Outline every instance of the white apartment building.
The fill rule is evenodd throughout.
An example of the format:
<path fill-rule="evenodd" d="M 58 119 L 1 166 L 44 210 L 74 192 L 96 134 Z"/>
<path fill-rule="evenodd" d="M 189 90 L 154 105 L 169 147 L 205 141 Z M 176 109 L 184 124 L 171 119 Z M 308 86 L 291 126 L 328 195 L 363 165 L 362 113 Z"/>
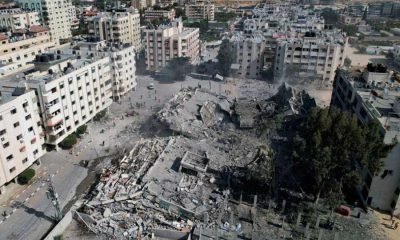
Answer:
<path fill-rule="evenodd" d="M 198 3 L 196 4 L 186 4 L 185 7 L 185 13 L 186 17 L 190 20 L 205 20 L 214 21 L 215 9 L 214 11 L 215 8 L 214 4 L 204 3 Z"/>
<path fill-rule="evenodd" d="M 26 10 L 37 11 L 40 15 L 40 19 L 42 24 L 50 29 L 50 35 L 53 41 L 57 44 L 62 43 L 68 41 L 72 37 L 71 28 L 71 23 L 69 15 L 69 9 L 71 9 L 71 0 L 66 0 L 62 1 L 56 0 L 18 0 L 21 8 Z"/>
<path fill-rule="evenodd" d="M 174 9 L 168 10 L 155 10 L 150 8 L 144 11 L 144 19 L 147 21 L 155 20 L 156 19 L 160 19 L 158 20 L 164 19 L 173 20 L 175 17 L 175 11 Z"/>
<path fill-rule="evenodd" d="M 21 84 L 18 88 L 0 88 L 0 144 L 0 193 L 5 193 L 5 184 L 13 180 L 22 172 L 34 163 L 38 163 L 46 151 L 44 133 L 39 115 L 39 109 L 37 105 L 37 98 L 34 91 Z"/>
<path fill-rule="evenodd" d="M 357 72 L 350 73 L 338 68 L 334 84 L 332 95 L 331 105 L 355 114 L 361 124 L 367 124 L 371 121 L 376 120 L 381 124 L 381 131 L 384 138 L 383 140 L 385 144 L 393 144 L 395 139 L 398 141 L 389 154 L 383 160 L 383 165 L 381 172 L 373 174 L 367 169 L 359 169 L 363 174 L 363 182 L 359 188 L 359 194 L 364 204 L 380 210 L 389 211 L 396 215 L 400 215 L 400 163 L 399 159 L 400 153 L 400 92 L 397 90 L 400 86 L 400 78 L 398 75 L 394 76 L 384 68 L 380 70 L 371 70 L 376 67 L 372 65 L 366 68 L 363 73 Z"/>
<path fill-rule="evenodd" d="M 35 58 L 36 55 L 47 51 L 47 50 L 55 45 L 54 42 L 51 41 L 49 31 L 48 29 L 40 26 L 32 26 L 27 29 L 22 29 L 8 36 L 4 34 L 0 34 L 0 61 L 1 65 L 0 72 L 0 77 L 3 77 L 25 69 L 33 67 L 31 63 Z"/>
<path fill-rule="evenodd" d="M 133 45 L 137 49 L 141 49 L 140 22 L 140 16 L 137 9 L 131 8 L 126 9 L 116 10 L 112 12 L 103 12 L 98 14 L 98 16 L 90 18 L 88 21 L 89 34 L 96 39 L 102 41 L 104 40 L 109 41 L 116 43 L 128 43 Z"/>
<path fill-rule="evenodd" d="M 178 1 L 174 0 L 157 0 L 157 5 L 161 6 L 162 7 L 166 7 L 172 5 Z"/>
<path fill-rule="evenodd" d="M 176 19 L 176 20 L 167 25 L 161 25 L 154 29 L 144 29 L 146 50 L 146 62 L 148 70 L 158 70 L 166 66 L 171 59 L 178 57 L 189 57 L 192 64 L 199 61 L 199 28 L 184 28 L 181 19 Z"/>
<path fill-rule="evenodd" d="M 68 17 L 70 22 L 71 28 L 71 29 L 75 29 L 74 30 L 79 28 L 79 20 L 76 14 L 76 10 L 77 11 L 75 6 L 73 5 L 72 5 L 68 7 Z"/>
<path fill-rule="evenodd" d="M 5 29 L 12 31 L 28 28 L 31 26 L 36 25 L 40 25 L 39 16 L 40 15 L 36 12 L 31 12 L 23 11 L 19 9 L 12 9 L 15 11 L 5 11 L 0 10 L 0 28 Z"/>
<path fill-rule="evenodd" d="M 316 80 L 320 82 L 320 86 L 323 87 L 331 86 L 335 76 L 335 70 L 344 63 L 345 50 L 347 45 L 348 39 L 344 33 L 330 34 L 309 32 L 302 38 L 285 38 L 279 39 L 277 45 L 275 53 L 274 74 L 275 79 L 293 77 L 295 78 L 304 76 L 310 80 Z"/>
<path fill-rule="evenodd" d="M 112 97 L 114 101 L 118 101 L 125 95 L 130 91 L 135 89 L 137 85 L 136 77 L 135 56 L 135 49 L 132 45 L 128 44 L 119 44 L 108 43 L 105 41 L 99 41 L 97 42 L 80 42 L 71 48 L 63 49 L 63 52 L 68 52 L 75 55 L 79 55 L 83 57 L 93 56 L 102 57 L 109 57 L 111 61 L 110 64 L 111 68 L 112 90 Z"/>
<path fill-rule="evenodd" d="M 45 143 L 49 145 L 57 146 L 62 140 L 70 134 L 76 131 L 77 128 L 90 120 L 99 112 L 110 106 L 112 102 L 112 80 L 110 58 L 93 56 L 86 57 L 70 54 L 66 54 L 60 50 L 55 51 L 57 52 L 38 55 L 36 56 L 35 65 L 35 72 L 26 74 L 22 72 L 16 74 L 5 78 L 0 79 L 0 84 L 4 87 L 15 87 L 23 83 L 36 91 L 38 98 L 41 112 L 40 115 L 45 131 Z"/>

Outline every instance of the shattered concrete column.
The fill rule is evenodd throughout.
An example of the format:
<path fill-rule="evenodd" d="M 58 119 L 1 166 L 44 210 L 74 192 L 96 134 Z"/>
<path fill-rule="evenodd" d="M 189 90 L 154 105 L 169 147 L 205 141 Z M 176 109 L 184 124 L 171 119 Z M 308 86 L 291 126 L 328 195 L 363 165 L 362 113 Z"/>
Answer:
<path fill-rule="evenodd" d="M 240 194 L 239 204 L 242 204 L 242 191 Z"/>
<path fill-rule="evenodd" d="M 281 212 L 284 213 L 285 211 L 286 204 L 286 200 L 283 200 L 282 203 L 282 207 Z"/>
<path fill-rule="evenodd" d="M 320 221 L 321 215 L 318 215 L 315 226 L 315 228 L 319 228 Z"/>
<path fill-rule="evenodd" d="M 271 210 L 272 206 L 272 201 L 270 198 L 268 206 L 268 211 Z"/>
<path fill-rule="evenodd" d="M 334 240 L 339 240 L 339 232 L 335 232 L 334 236 Z"/>
<path fill-rule="evenodd" d="M 296 223 L 297 228 L 300 224 L 301 222 L 302 213 L 300 212 L 299 211 Z"/>
<path fill-rule="evenodd" d="M 323 230 L 321 229 L 319 229 L 318 240 L 322 240 L 323 232 Z"/>
<path fill-rule="evenodd" d="M 304 235 L 306 238 L 309 232 L 310 223 L 307 223 L 304 231 Z"/>
<path fill-rule="evenodd" d="M 253 207 L 256 208 L 257 206 L 257 195 L 254 196 Z"/>

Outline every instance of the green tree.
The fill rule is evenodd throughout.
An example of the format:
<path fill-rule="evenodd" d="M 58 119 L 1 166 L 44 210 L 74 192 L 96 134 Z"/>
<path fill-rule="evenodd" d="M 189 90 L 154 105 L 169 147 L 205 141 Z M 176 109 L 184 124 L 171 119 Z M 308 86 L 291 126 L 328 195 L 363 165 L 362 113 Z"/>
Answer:
<path fill-rule="evenodd" d="M 77 142 L 77 138 L 76 134 L 73 133 L 71 134 L 65 138 L 62 142 L 59 143 L 59 146 L 63 149 L 69 149 L 73 147 Z"/>
<path fill-rule="evenodd" d="M 18 176 L 18 182 L 23 185 L 29 183 L 29 182 L 35 175 L 35 171 L 36 170 L 29 168 L 25 170 Z"/>
<path fill-rule="evenodd" d="M 356 166 L 363 168 L 368 168 L 372 174 L 378 172 L 383 164 L 381 160 L 389 151 L 392 146 L 386 146 L 380 133 L 380 124 L 375 121 L 366 126 L 360 126 L 355 116 L 347 112 L 343 112 L 335 108 L 314 108 L 303 121 L 300 128 L 292 142 L 293 151 L 292 156 L 297 173 L 302 180 L 303 189 L 313 194 L 317 203 L 321 194 L 327 196 L 336 193 L 342 194 L 344 186 L 351 188 L 357 186 L 361 179 L 359 171 L 356 171 Z"/>
<path fill-rule="evenodd" d="M 82 135 L 82 134 L 86 133 L 87 127 L 87 125 L 83 125 L 79 127 L 78 127 L 76 131 L 76 132 L 78 135 Z"/>
<path fill-rule="evenodd" d="M 350 67 L 352 62 L 350 58 L 346 57 L 344 60 L 344 66 L 346 67 Z"/>
<path fill-rule="evenodd" d="M 182 17 L 182 20 L 185 20 L 186 18 L 185 12 L 184 8 L 176 7 L 174 8 L 176 17 Z"/>
<path fill-rule="evenodd" d="M 351 25 L 346 25 L 342 27 L 342 30 L 347 33 L 348 36 L 356 36 L 356 34 L 358 31 L 358 30 L 357 26 Z"/>
<path fill-rule="evenodd" d="M 224 76 L 228 76 L 230 71 L 230 68 L 231 66 L 234 61 L 234 53 L 232 50 L 229 40 L 225 39 L 226 40 L 223 40 L 218 53 L 217 58 L 217 59 L 219 63 L 219 71 L 220 69 L 222 75 Z"/>

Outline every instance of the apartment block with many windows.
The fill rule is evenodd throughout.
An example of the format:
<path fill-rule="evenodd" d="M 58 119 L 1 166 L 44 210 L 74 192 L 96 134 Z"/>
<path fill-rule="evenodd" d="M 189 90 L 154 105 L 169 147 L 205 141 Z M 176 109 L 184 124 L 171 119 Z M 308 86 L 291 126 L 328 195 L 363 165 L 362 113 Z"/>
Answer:
<path fill-rule="evenodd" d="M 0 88 L 0 177 L 0 193 L 5 193 L 5 184 L 13 180 L 22 172 L 33 164 L 40 161 L 40 157 L 44 155 L 46 151 L 44 130 L 39 115 L 40 110 L 37 104 L 37 97 L 34 90 L 30 89 L 21 83 L 17 88 Z"/>
<path fill-rule="evenodd" d="M 57 44 L 66 42 L 70 40 L 72 36 L 71 29 L 71 23 L 69 14 L 72 4 L 70 0 L 17 0 L 21 8 L 27 10 L 35 11 L 39 13 L 41 24 L 49 28 L 50 32 L 51 39 Z"/>
<path fill-rule="evenodd" d="M 178 57 L 189 57 L 191 63 L 195 63 L 199 61 L 199 28 L 184 28 L 181 19 L 176 19 L 168 25 L 161 25 L 153 29 L 144 29 L 146 50 L 146 62 L 148 70 L 158 70 L 166 66 L 171 59 Z"/>
<path fill-rule="evenodd" d="M 364 204 L 380 210 L 390 211 L 396 215 L 400 213 L 400 163 L 399 159 L 400 153 L 400 93 L 398 90 L 400 87 L 400 78 L 398 74 L 388 71 L 386 67 L 369 64 L 364 70 L 356 70 L 349 72 L 342 69 L 338 69 L 336 75 L 332 94 L 331 105 L 340 109 L 354 113 L 361 124 L 365 125 L 372 121 L 378 121 L 381 125 L 381 131 L 385 144 L 394 144 L 394 146 L 389 154 L 383 160 L 383 166 L 380 172 L 374 175 L 367 169 L 359 169 L 363 175 L 363 182 L 359 188 L 359 194 Z"/>
<path fill-rule="evenodd" d="M 100 13 L 96 16 L 89 19 L 88 20 L 89 35 L 90 35 L 96 39 L 102 41 L 104 40 L 117 43 L 127 43 L 132 44 L 135 48 L 137 50 L 141 48 L 140 23 L 140 16 L 137 9 L 131 8 L 121 9 L 113 10 L 113 12 L 104 12 Z"/>
<path fill-rule="evenodd" d="M 65 48 L 62 51 L 78 56 L 85 57 L 89 57 L 93 56 L 100 57 L 109 57 L 110 59 L 112 86 L 112 96 L 113 100 L 118 101 L 130 91 L 135 89 L 137 85 L 136 77 L 135 56 L 135 49 L 131 44 L 114 43 L 103 41 L 96 41 L 94 42 L 77 42 L 74 46 Z"/>
<path fill-rule="evenodd" d="M 185 13 L 186 17 L 190 20 L 205 20 L 214 21 L 215 8 L 214 4 L 206 3 L 198 3 L 196 4 L 186 4 L 185 7 Z"/>
<path fill-rule="evenodd" d="M 99 112 L 110 106 L 112 102 L 112 87 L 110 57 L 82 57 L 64 53 L 61 49 L 51 53 L 36 55 L 34 72 L 21 72 L 5 78 L 0 79 L 0 83 L 3 87 L 14 88 L 23 82 L 37 93 L 40 110 L 40 115 L 45 131 L 45 143 L 49 145 L 57 146 L 65 137 L 74 132 L 80 126 L 84 124 L 92 118 Z"/>
<path fill-rule="evenodd" d="M 8 35 L 0 33 L 0 78 L 8 75 L 13 74 L 19 71 L 33 67 L 32 61 L 34 60 L 36 55 L 44 52 L 55 45 L 53 41 L 51 41 L 49 31 L 48 29 L 41 26 L 31 26 L 30 28 L 17 30 Z"/>
<path fill-rule="evenodd" d="M 160 20 L 173 20 L 175 17 L 175 11 L 174 9 L 168 10 L 155 10 L 150 8 L 146 10 L 145 9 L 144 16 L 145 21 Z"/>
<path fill-rule="evenodd" d="M 14 9 L 6 9 L 0 10 L 0 28 L 6 29 L 11 31 L 15 31 L 15 30 L 28 28 L 35 25 L 40 25 L 39 16 L 38 12 L 24 11 L 20 9 L 16 8 Z"/>

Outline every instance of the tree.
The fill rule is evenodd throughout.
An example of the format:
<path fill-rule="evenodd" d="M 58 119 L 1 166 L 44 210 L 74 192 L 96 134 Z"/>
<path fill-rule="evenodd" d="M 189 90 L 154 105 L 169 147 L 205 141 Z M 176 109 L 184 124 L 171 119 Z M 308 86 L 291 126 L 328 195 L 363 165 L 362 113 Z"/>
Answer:
<path fill-rule="evenodd" d="M 344 66 L 348 68 L 349 67 L 350 67 L 352 62 L 350 58 L 346 57 L 344 60 Z"/>
<path fill-rule="evenodd" d="M 82 134 L 86 133 L 87 127 L 87 125 L 83 125 L 79 127 L 78 127 L 76 131 L 76 132 L 78 135 L 82 135 Z"/>
<path fill-rule="evenodd" d="M 18 176 L 18 182 L 23 185 L 29 183 L 29 182 L 35 175 L 35 171 L 36 170 L 29 168 L 25 170 Z"/>
<path fill-rule="evenodd" d="M 62 142 L 59 143 L 59 146 L 63 149 L 69 149 L 73 147 L 77 142 L 77 138 L 76 134 L 73 133 L 71 134 L 65 138 Z"/>
<path fill-rule="evenodd" d="M 222 75 L 224 76 L 228 76 L 230 71 L 230 68 L 232 64 L 234 61 L 234 53 L 229 42 L 230 41 L 226 39 L 224 40 L 223 40 L 218 53 L 217 57 L 219 64 L 219 71 L 220 69 Z"/>
<path fill-rule="evenodd" d="M 348 36 L 356 36 L 356 34 L 358 31 L 358 30 L 357 26 L 351 25 L 346 25 L 342 27 L 342 30 L 347 33 Z"/>
<path fill-rule="evenodd" d="M 176 17 L 182 17 L 182 20 L 185 20 L 186 19 L 185 12 L 184 8 L 176 7 L 174 8 Z"/>
<path fill-rule="evenodd" d="M 343 112 L 335 108 L 314 108 L 303 121 L 297 135 L 293 138 L 292 143 L 293 150 L 292 155 L 293 163 L 296 168 L 298 176 L 302 179 L 302 188 L 313 194 L 317 203 L 321 194 L 326 196 L 335 193 L 343 194 L 343 187 L 355 187 L 360 184 L 361 177 L 359 171 L 355 170 L 357 165 L 363 169 L 367 168 L 373 174 L 378 172 L 383 164 L 381 160 L 390 150 L 392 146 L 386 146 L 383 142 L 383 138 L 380 132 L 380 123 L 373 121 L 365 126 L 360 126 L 355 116 L 347 112 Z"/>
<path fill-rule="evenodd" d="M 326 24 L 337 24 L 337 23 L 339 19 L 339 14 L 334 10 L 330 8 L 325 8 L 324 10 L 323 8 L 321 15 L 324 19 Z"/>

